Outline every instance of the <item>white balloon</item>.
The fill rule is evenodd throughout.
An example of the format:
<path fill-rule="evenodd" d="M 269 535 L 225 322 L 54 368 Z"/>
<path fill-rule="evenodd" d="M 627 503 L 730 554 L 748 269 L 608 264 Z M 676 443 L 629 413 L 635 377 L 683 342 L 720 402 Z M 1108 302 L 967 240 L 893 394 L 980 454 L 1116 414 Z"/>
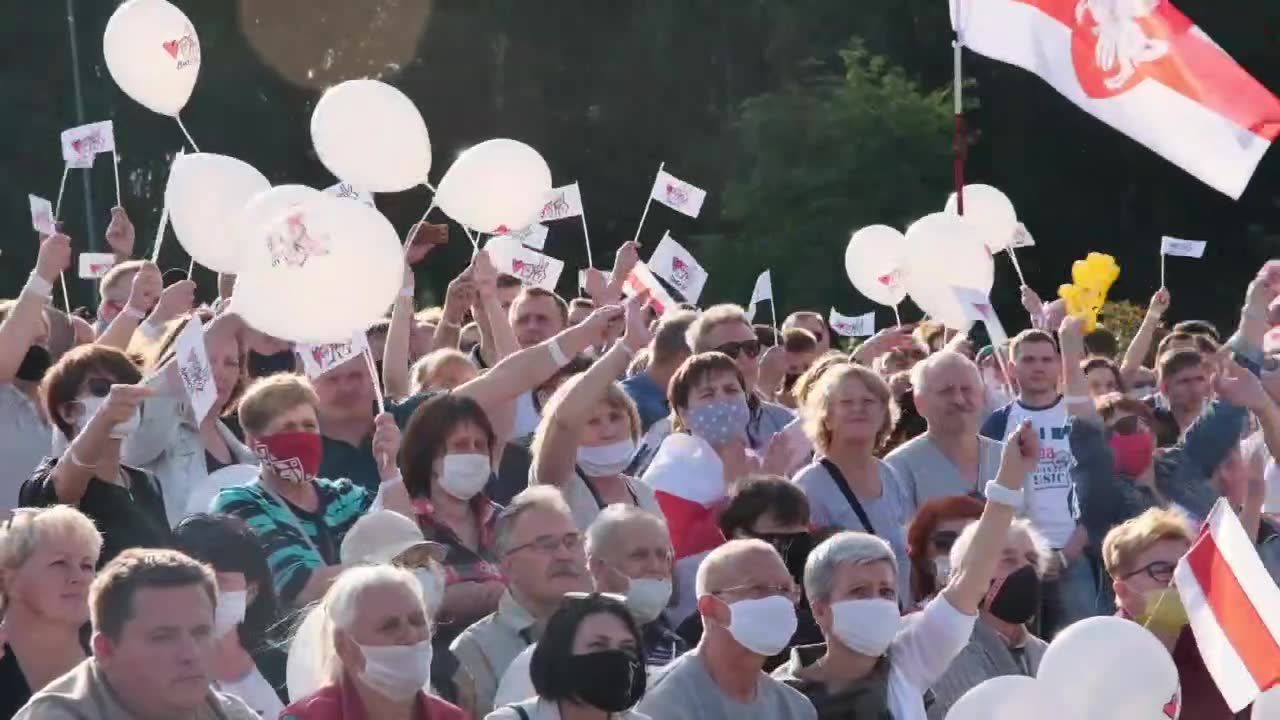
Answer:
<path fill-rule="evenodd" d="M 317 104 L 311 119 L 311 135 L 315 149 L 321 161 L 338 179 L 371 192 L 399 192 L 426 182 L 432 161 L 430 141 L 426 125 L 417 107 L 403 92 L 383 82 L 367 79 L 344 82 L 327 90 Z"/>
<path fill-rule="evenodd" d="M 315 608 L 308 611 L 296 630 L 292 641 L 289 646 L 286 667 L 286 683 L 290 700 L 295 702 L 317 691 L 329 682 L 329 678 L 325 675 L 325 653 L 332 648 L 325 648 L 324 633 L 332 630 L 325 621 L 326 614 L 323 608 Z"/>
<path fill-rule="evenodd" d="M 987 246 L 993 253 L 1006 249 L 1012 241 L 1018 226 L 1017 213 L 1012 203 L 1004 193 L 993 186 L 982 184 L 974 184 L 964 186 L 964 217 L 971 220 L 981 226 L 983 239 Z M 945 207 L 945 212 L 954 215 L 958 214 L 957 194 L 951 193 Z"/>
<path fill-rule="evenodd" d="M 1280 720 L 1280 686 L 1269 690 L 1261 694 L 1255 701 L 1252 706 L 1251 716 L 1252 720 Z"/>
<path fill-rule="evenodd" d="M 1086 720 L 1062 713 L 1058 708 L 1057 698 L 1061 689 L 1046 686 L 1047 684 L 1022 675 L 995 676 L 970 689 L 953 705 L 945 716 L 946 720 L 1040 720 Z"/>
<path fill-rule="evenodd" d="M 268 179 L 250 165 L 232 157 L 206 153 L 184 154 L 175 159 L 166 185 L 165 201 L 174 231 L 179 241 L 196 262 L 220 273 L 235 274 L 239 272 L 244 237 L 235 233 L 235 224 L 242 211 L 253 197 L 270 189 Z"/>
<path fill-rule="evenodd" d="M 904 282 L 908 293 L 916 305 L 949 328 L 965 331 L 973 324 L 953 292 L 952 287 L 971 288 L 989 295 L 994 279 L 994 267 L 991 255 L 982 241 L 980 228 L 964 218 L 944 213 L 934 213 L 915 222 L 907 229 L 905 248 L 906 271 Z"/>
<path fill-rule="evenodd" d="M 129 0 L 118 7 L 108 21 L 103 38 L 104 55 L 108 71 L 119 87 L 133 99 L 154 112 L 175 117 L 188 102 L 198 76 L 201 59 L 200 43 L 192 23 L 182 11 L 166 0 Z"/>
<path fill-rule="evenodd" d="M 248 324 L 263 333 L 299 343 L 340 342 L 382 317 L 399 292 L 403 276 L 403 259 L 397 233 L 389 221 L 377 210 L 310 189 L 310 197 L 286 206 L 249 231 L 242 273 L 238 276 L 233 305 Z M 259 201 L 264 205 L 274 202 L 269 198 Z"/>
<path fill-rule="evenodd" d="M 443 176 L 435 196 L 436 203 L 448 216 L 464 226 L 488 233 L 501 234 L 510 230 L 526 227 L 537 218 L 551 189 L 551 171 L 539 152 L 524 143 L 507 139 L 493 139 L 474 146 L 463 152 Z"/>
<path fill-rule="evenodd" d="M 1177 670 L 1168 651 L 1156 637 L 1137 623 L 1110 616 L 1089 618 L 1069 626 L 1054 639 L 1039 665 L 1038 679 L 1043 685 L 1072 689 L 1062 699 L 1066 707 L 1083 718 L 1160 718 L 1163 709 L 1176 695 L 1179 687 Z"/>
<path fill-rule="evenodd" d="M 845 254 L 846 271 L 852 283 L 863 295 L 877 303 L 889 306 L 896 306 L 904 299 L 907 293 L 903 280 L 905 260 L 905 236 L 899 231 L 886 225 L 872 225 L 861 229 L 852 235 Z"/>

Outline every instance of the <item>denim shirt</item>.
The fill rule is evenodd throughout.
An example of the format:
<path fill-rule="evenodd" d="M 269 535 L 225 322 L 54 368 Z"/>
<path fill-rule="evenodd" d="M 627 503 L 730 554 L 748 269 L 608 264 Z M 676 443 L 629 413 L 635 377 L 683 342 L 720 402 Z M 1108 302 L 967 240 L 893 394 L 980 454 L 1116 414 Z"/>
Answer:
<path fill-rule="evenodd" d="M 1239 442 L 1248 413 L 1245 408 L 1218 398 L 1210 402 L 1176 445 L 1157 454 L 1154 461 L 1155 485 L 1161 496 L 1199 518 L 1206 517 L 1219 496 L 1211 482 L 1212 474 Z M 1135 482 L 1133 477 L 1118 472 L 1105 429 L 1094 419 L 1071 418 L 1069 430 L 1071 448 L 1075 461 L 1072 477 L 1080 507 L 1080 521 L 1088 531 L 1090 547 L 1096 551 L 1111 528 L 1162 503 L 1154 491 Z M 1256 375 L 1260 373 L 1260 351 L 1245 346 L 1239 337 L 1230 340 L 1237 362 Z"/>

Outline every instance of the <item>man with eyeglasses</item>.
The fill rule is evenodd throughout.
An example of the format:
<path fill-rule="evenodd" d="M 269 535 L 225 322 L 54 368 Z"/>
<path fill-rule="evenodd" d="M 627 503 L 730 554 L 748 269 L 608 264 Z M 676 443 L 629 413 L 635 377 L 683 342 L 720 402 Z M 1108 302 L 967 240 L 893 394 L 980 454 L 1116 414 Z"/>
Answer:
<path fill-rule="evenodd" d="M 734 359 L 745 380 L 750 414 L 747 429 L 748 441 L 751 448 L 755 450 L 766 448 L 773 437 L 794 419 L 792 412 L 783 406 L 762 399 L 758 385 L 762 347 L 741 307 L 729 303 L 709 307 L 689 327 L 686 340 L 693 353 L 720 352 Z"/>
<path fill-rule="evenodd" d="M 497 610 L 466 629 L 455 639 L 450 649 L 461 664 L 455 680 L 461 701 L 472 717 L 481 718 L 491 712 L 499 680 L 517 655 L 538 640 L 547 622 L 567 593 L 590 591 L 589 577 L 586 571 L 583 540 L 559 491 L 549 486 L 536 486 L 517 494 L 499 516 L 495 525 L 495 547 L 508 588 L 501 598 Z"/>
<path fill-rule="evenodd" d="M 695 577 L 699 609 L 705 628 L 699 646 L 651 676 L 649 691 L 636 710 L 662 720 L 816 720 L 817 712 L 805 696 L 761 672 L 766 659 L 787 647 L 796 627 L 795 605 L 800 590 L 774 547 L 761 540 L 732 540 L 707 554 Z"/>
<path fill-rule="evenodd" d="M 1152 508 L 1113 528 L 1103 541 L 1102 552 L 1106 568 L 1112 578 L 1119 616 L 1142 624 L 1156 636 L 1170 652 L 1178 671 L 1182 703 L 1182 716 L 1199 720 L 1228 720 L 1234 717 L 1205 665 L 1178 592 L 1171 586 L 1177 561 L 1190 550 L 1195 534 L 1185 515 L 1172 509 Z"/>

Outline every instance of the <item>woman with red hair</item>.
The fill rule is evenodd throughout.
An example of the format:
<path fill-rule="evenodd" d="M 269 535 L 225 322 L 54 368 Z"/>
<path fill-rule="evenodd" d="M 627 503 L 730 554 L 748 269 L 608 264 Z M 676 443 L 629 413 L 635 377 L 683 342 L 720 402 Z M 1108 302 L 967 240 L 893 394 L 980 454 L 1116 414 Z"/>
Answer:
<path fill-rule="evenodd" d="M 907 534 L 907 552 L 910 563 L 910 577 L 913 601 L 918 604 L 926 601 L 937 593 L 945 584 L 950 571 L 949 560 L 951 547 L 964 527 L 981 516 L 984 506 L 982 501 L 966 494 L 932 499 L 921 506 L 910 525 Z"/>

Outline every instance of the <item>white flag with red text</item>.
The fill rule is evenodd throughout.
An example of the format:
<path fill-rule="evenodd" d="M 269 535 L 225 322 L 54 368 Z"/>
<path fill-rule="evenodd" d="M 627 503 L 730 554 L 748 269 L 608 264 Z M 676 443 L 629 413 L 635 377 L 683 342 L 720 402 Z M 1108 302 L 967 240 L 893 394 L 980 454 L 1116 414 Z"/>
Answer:
<path fill-rule="evenodd" d="M 308 378 L 314 380 L 340 365 L 362 354 L 369 347 L 366 332 L 357 330 L 349 341 L 336 343 L 312 344 L 298 344 L 297 354 L 302 358 L 305 372 Z"/>
<path fill-rule="evenodd" d="M 832 330 L 845 337 L 867 337 L 875 334 L 875 312 L 872 311 L 859 316 L 846 316 L 831 308 L 829 315 L 828 323 Z"/>
<path fill-rule="evenodd" d="M 625 297 L 631 297 L 645 292 L 649 292 L 649 301 L 660 315 L 676 308 L 676 302 L 659 282 L 653 273 L 643 261 L 639 261 L 625 279 L 622 288 Z"/>
<path fill-rule="evenodd" d="M 1021 67 L 1038 75 L 1077 106 L 1144 145 L 1221 192 L 1239 199 L 1262 157 L 1280 131 L 1280 101 L 1237 64 L 1221 47 L 1167 0 L 950 0 L 953 24 L 964 45 L 980 54 Z M 1106 172 L 1105 158 L 1100 158 L 1099 172 Z"/>
<path fill-rule="evenodd" d="M 61 132 L 62 157 L 73 167 L 92 167 L 93 161 L 97 154 L 116 150 L 112 121 L 103 121 L 69 129 Z"/>
<path fill-rule="evenodd" d="M 539 216 L 539 222 L 549 222 L 583 215 L 583 205 L 578 182 L 551 190 L 547 200 Z"/>
<path fill-rule="evenodd" d="M 518 278 L 525 284 L 539 287 L 553 293 L 564 268 L 564 262 L 558 259 L 525 247 L 515 236 L 505 234 L 493 237 L 486 243 L 485 250 L 489 255 L 496 270 L 500 273 L 511 275 Z"/>
<path fill-rule="evenodd" d="M 658 174 L 651 192 L 651 198 L 690 217 L 696 218 L 699 214 L 706 197 L 706 191 L 679 179 L 661 169 Z"/>
<path fill-rule="evenodd" d="M 1186 257 L 1198 259 L 1202 258 L 1207 245 L 1206 241 L 1185 240 L 1164 235 L 1162 239 L 1161 255 Z"/>
<path fill-rule="evenodd" d="M 174 345 L 178 374 L 192 406 L 193 418 L 198 426 L 210 411 L 217 400 L 217 390 L 210 361 L 205 344 L 203 326 L 199 318 L 193 316 L 178 336 Z"/>
<path fill-rule="evenodd" d="M 697 303 L 708 277 L 708 273 L 697 261 L 692 254 L 666 232 L 647 264 L 653 273 L 664 280 L 681 293 L 687 302 Z"/>
<path fill-rule="evenodd" d="M 1224 699 L 1233 712 L 1240 712 L 1262 692 L 1280 683 L 1280 589 L 1267 572 L 1252 542 L 1226 498 L 1220 498 L 1212 510 L 1191 550 L 1180 559 L 1174 573 L 1175 584 L 1187 612 L 1199 652 Z"/>

